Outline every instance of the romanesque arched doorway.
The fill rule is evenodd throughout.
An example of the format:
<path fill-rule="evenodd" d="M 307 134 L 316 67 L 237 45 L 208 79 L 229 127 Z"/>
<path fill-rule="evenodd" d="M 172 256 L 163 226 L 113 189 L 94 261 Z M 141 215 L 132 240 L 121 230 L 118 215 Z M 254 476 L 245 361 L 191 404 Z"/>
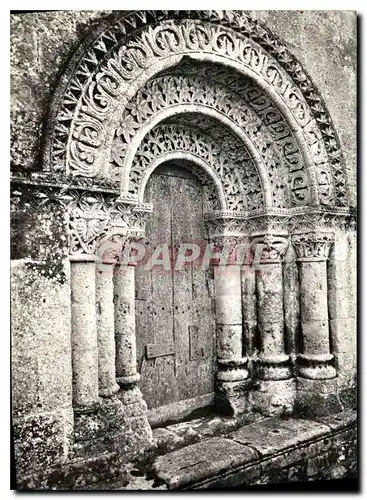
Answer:
<path fill-rule="evenodd" d="M 129 447 L 151 435 L 145 406 L 155 409 L 197 398 L 214 398 L 216 410 L 234 414 L 255 411 L 267 415 L 291 414 L 297 407 L 308 411 L 314 394 L 322 404 L 337 392 L 338 371 L 332 340 L 344 326 L 342 313 L 330 303 L 337 286 L 337 265 L 328 258 L 349 217 L 349 197 L 340 145 L 327 110 L 312 81 L 286 47 L 261 24 L 253 22 L 247 14 L 235 12 L 161 12 L 141 11 L 111 18 L 80 47 L 56 91 L 45 136 L 43 183 L 61 194 L 69 241 L 74 430 L 79 437 L 97 415 L 114 414 L 129 422 Z M 201 274 L 197 285 L 205 290 L 194 308 L 196 317 L 186 314 L 190 305 L 185 283 L 168 285 L 151 272 L 150 281 L 155 280 L 154 297 L 150 297 L 136 258 L 145 239 L 159 243 L 164 229 L 170 247 L 175 246 L 174 232 L 225 249 L 242 249 L 258 258 L 258 268 L 229 259 Z M 175 345 L 175 306 L 186 319 L 176 326 L 182 329 L 181 346 Z M 213 339 L 210 323 L 215 323 L 215 345 L 209 345 L 207 358 L 200 334 Z M 148 297 L 157 321 L 146 326 Z M 198 377 L 201 368 L 206 374 L 195 387 L 190 362 Z M 164 167 L 176 172 L 163 187 Z M 179 348 L 177 363 L 170 363 Z M 181 292 L 181 302 L 174 302 Z"/>

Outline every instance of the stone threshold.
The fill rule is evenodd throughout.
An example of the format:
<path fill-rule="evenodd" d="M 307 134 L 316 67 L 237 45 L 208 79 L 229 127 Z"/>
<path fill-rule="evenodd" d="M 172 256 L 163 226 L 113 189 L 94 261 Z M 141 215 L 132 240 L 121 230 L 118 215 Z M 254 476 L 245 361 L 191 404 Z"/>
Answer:
<path fill-rule="evenodd" d="M 350 443 L 356 436 L 356 412 L 348 411 L 331 416 L 312 419 L 282 417 L 270 418 L 244 426 L 227 437 L 213 437 L 158 457 L 154 461 L 152 470 L 157 479 L 166 484 L 168 489 L 192 489 L 237 487 L 246 484 L 263 484 L 268 482 L 268 475 L 299 463 L 299 480 L 306 480 L 318 475 L 318 478 L 330 478 L 338 474 L 342 476 L 348 473 L 349 463 L 355 458 L 356 450 Z M 326 466 L 318 468 L 312 461 L 328 453 L 331 458 L 324 457 Z"/>
<path fill-rule="evenodd" d="M 178 490 L 235 488 L 240 486 L 295 481 L 306 481 L 320 479 L 335 479 L 345 477 L 355 477 L 356 445 L 356 411 L 347 411 L 332 416 L 315 418 L 302 418 L 282 417 L 266 418 L 238 427 L 238 419 L 208 416 L 154 430 L 156 446 L 156 454 L 149 464 L 129 467 L 128 480 L 112 489 L 127 490 Z M 197 443 L 186 445 L 188 436 L 194 436 L 194 432 L 203 437 Z M 162 442 L 176 449 L 162 454 Z M 205 432 L 215 434 L 221 430 L 221 436 L 205 437 Z"/>

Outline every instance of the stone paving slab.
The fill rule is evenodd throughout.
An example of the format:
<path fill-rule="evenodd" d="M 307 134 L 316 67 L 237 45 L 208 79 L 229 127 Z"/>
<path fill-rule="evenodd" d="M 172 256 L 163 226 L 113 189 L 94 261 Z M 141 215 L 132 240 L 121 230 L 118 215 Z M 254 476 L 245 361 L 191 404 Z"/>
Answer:
<path fill-rule="evenodd" d="M 262 457 L 266 456 L 276 451 L 280 451 L 298 444 L 321 436 L 330 432 L 330 427 L 322 423 L 303 419 L 281 418 L 272 418 L 245 426 L 239 430 L 231 434 L 230 438 L 239 443 L 250 446 L 259 452 Z"/>
<path fill-rule="evenodd" d="M 352 427 L 356 421 L 356 412 L 348 411 L 333 416 L 320 418 L 313 420 L 285 417 L 279 417 L 269 418 L 243 426 L 238 430 L 225 437 L 212 437 L 161 456 L 157 457 L 153 465 L 153 472 L 158 479 L 166 484 L 169 489 L 187 489 L 199 487 L 218 487 L 234 485 L 249 481 L 252 471 L 266 470 L 269 465 L 281 470 L 290 465 L 292 461 L 303 457 L 302 453 L 297 451 L 300 444 L 313 447 L 317 444 L 322 449 L 323 438 L 329 438 L 333 433 Z"/>
<path fill-rule="evenodd" d="M 158 478 L 163 479 L 170 489 L 180 488 L 193 482 L 200 481 L 218 474 L 223 471 L 229 470 L 256 460 L 260 457 L 253 449 L 225 438 L 214 437 L 186 447 L 163 456 L 158 457 L 153 464 L 154 471 Z"/>
<path fill-rule="evenodd" d="M 317 421 L 324 424 L 329 426 L 332 430 L 339 430 L 356 424 L 357 420 L 357 415 L 356 411 L 351 410 L 347 411 L 333 415 L 324 417 L 320 417 L 316 418 Z"/>

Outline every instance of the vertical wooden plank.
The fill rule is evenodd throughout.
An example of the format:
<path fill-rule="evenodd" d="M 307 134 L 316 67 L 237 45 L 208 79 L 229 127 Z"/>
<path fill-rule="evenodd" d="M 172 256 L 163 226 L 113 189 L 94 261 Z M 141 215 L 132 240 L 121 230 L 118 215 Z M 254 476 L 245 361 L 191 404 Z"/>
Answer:
<path fill-rule="evenodd" d="M 193 322 L 198 328 L 198 339 L 199 347 L 203 350 L 202 357 L 198 358 L 192 371 L 196 378 L 197 391 L 197 395 L 209 393 L 214 391 L 215 371 L 215 333 L 214 316 L 212 310 L 212 301 L 210 293 L 210 271 L 204 269 L 196 264 L 192 266 L 192 284 Z M 191 195 L 191 227 L 192 239 L 198 243 L 205 241 L 203 214 L 203 203 L 202 186 Z"/>
<path fill-rule="evenodd" d="M 192 377 L 190 358 L 190 350 L 189 327 L 192 323 L 192 311 L 191 294 L 192 284 L 190 267 L 185 266 L 180 270 L 174 270 L 172 283 L 173 287 L 174 307 L 174 328 L 176 351 L 175 361 L 176 371 L 176 377 L 178 389 L 178 395 L 180 400 L 188 399 L 197 395 L 191 379 Z M 174 201 L 172 204 L 172 242 L 176 251 L 182 243 L 190 242 L 191 210 L 190 197 L 188 191 L 188 184 L 197 181 L 178 177 L 172 177 L 172 197 Z"/>
<path fill-rule="evenodd" d="M 152 281 L 152 304 L 154 343 L 161 344 L 174 341 L 173 332 L 173 307 L 172 270 L 166 270 L 161 266 L 153 266 L 151 273 Z M 152 250 L 161 244 L 171 246 L 171 183 L 170 178 L 164 175 L 156 174 L 153 181 L 152 190 L 152 196 L 155 209 L 155 215 L 152 220 L 151 231 Z M 154 359 L 154 372 L 151 380 L 152 386 L 150 407 L 156 407 L 176 401 L 177 389 L 174 374 L 174 356 L 169 355 Z"/>
<path fill-rule="evenodd" d="M 136 265 L 136 298 L 135 302 L 136 310 L 136 329 L 137 351 L 137 367 L 141 377 L 139 385 L 145 399 L 149 407 L 151 406 L 152 386 L 152 379 L 154 371 L 154 360 L 147 360 L 145 353 L 145 344 L 154 343 L 153 312 L 153 300 L 151 272 L 145 269 L 145 259 Z M 151 247 L 151 235 L 152 231 L 150 218 L 147 223 L 145 238 L 140 241 L 144 244 L 149 252 Z M 151 200 L 152 194 L 152 188 L 153 178 L 148 183 L 146 187 L 146 195 L 147 199 Z"/>

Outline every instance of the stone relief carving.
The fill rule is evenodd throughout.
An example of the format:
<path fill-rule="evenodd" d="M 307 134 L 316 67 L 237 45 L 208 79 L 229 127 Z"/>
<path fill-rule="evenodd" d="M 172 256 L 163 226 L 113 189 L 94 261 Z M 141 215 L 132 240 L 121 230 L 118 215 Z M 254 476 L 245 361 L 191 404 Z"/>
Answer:
<path fill-rule="evenodd" d="M 253 238 L 252 241 L 253 246 L 260 243 L 264 246 L 263 247 L 260 257 L 260 263 L 280 263 L 282 257 L 286 251 L 288 245 L 288 241 L 286 237 L 277 235 L 271 233 L 267 233 L 267 234 Z"/>
<path fill-rule="evenodd" d="M 333 233 L 313 232 L 309 232 L 311 233 L 297 234 L 292 235 L 292 242 L 295 248 L 298 260 L 327 260 L 334 237 Z"/>
<path fill-rule="evenodd" d="M 111 151 L 112 167 L 112 176 L 117 179 L 121 174 L 121 169 L 127 168 L 125 157 L 136 135 L 153 115 L 159 111 L 179 104 L 188 105 L 198 105 L 215 110 L 231 120 L 249 137 L 265 166 L 272 188 L 272 202 L 274 207 L 283 207 L 291 205 L 306 205 L 310 200 L 307 175 L 300 150 L 294 137 L 281 114 L 276 110 L 269 99 L 255 86 L 248 82 L 240 87 L 242 95 L 247 95 L 246 100 L 221 83 L 212 84 L 210 79 L 181 76 L 163 76 L 150 82 L 138 92 L 133 101 L 128 104 L 122 114 Z M 323 202 L 329 205 L 332 201 L 332 191 L 329 189 L 329 197 L 324 196 Z M 256 114 L 251 105 L 254 100 L 258 109 Z M 291 185 L 291 202 L 289 191 Z"/>
<path fill-rule="evenodd" d="M 76 196 L 68 207 L 68 214 L 70 233 L 70 254 L 76 254 L 80 253 L 89 254 L 98 254 L 98 248 L 106 240 L 112 241 L 115 236 L 131 237 L 138 237 L 144 234 L 147 215 L 151 212 L 151 207 L 147 206 L 137 208 L 130 204 L 122 203 L 116 198 L 104 199 L 99 196 L 91 197 L 90 193 L 80 193 L 77 199 Z"/>
<path fill-rule="evenodd" d="M 220 180 L 226 199 L 226 209 L 244 211 L 256 209 L 264 206 L 261 183 L 253 160 L 249 158 L 240 164 L 240 153 L 238 158 L 228 157 L 225 151 L 207 137 L 191 129 L 174 125 L 161 125 L 152 130 L 144 139 L 136 153 L 130 174 L 130 193 L 137 194 L 144 172 L 153 161 L 168 152 L 187 152 L 203 160 Z M 206 192 L 210 197 L 205 200 L 209 212 L 220 209 L 218 202 L 218 193 Z"/>
<path fill-rule="evenodd" d="M 89 46 L 61 93 L 62 97 L 51 120 L 55 125 L 46 156 L 46 162 L 53 168 L 65 169 L 66 145 L 71 127 L 72 135 L 67 154 L 69 162 L 78 155 L 83 166 L 78 167 L 81 172 L 94 175 L 99 168 L 98 162 L 94 165 L 106 135 L 105 120 L 110 114 L 123 90 L 127 90 L 137 74 L 151 66 L 154 62 L 167 56 L 204 51 L 232 60 L 238 64 L 255 72 L 276 91 L 286 103 L 286 107 L 307 136 L 306 128 L 311 122 L 317 133 L 308 136 L 314 138 L 321 136 L 322 142 L 315 143 L 326 151 L 325 159 L 331 166 L 335 185 L 336 205 L 347 206 L 347 191 L 339 143 L 329 116 L 321 99 L 307 74 L 286 48 L 260 24 L 251 20 L 248 15 L 242 12 L 220 11 L 177 11 L 171 12 L 134 12 L 121 19 L 101 33 Z M 178 21 L 177 17 L 187 17 L 186 22 Z M 158 26 L 153 24 L 161 20 Z M 134 34 L 138 28 L 140 33 Z"/>
<path fill-rule="evenodd" d="M 311 231 L 316 234 L 327 232 L 332 232 L 335 228 L 342 227 L 348 228 L 354 226 L 354 215 L 345 210 L 340 209 L 332 213 L 326 211 L 310 209 L 304 212 L 290 214 L 285 210 L 273 210 L 266 212 L 255 214 L 246 218 L 236 217 L 236 214 L 230 213 L 224 213 L 215 215 L 209 214 L 205 217 L 205 223 L 209 233 L 212 237 L 223 234 L 255 237 L 259 235 L 270 234 L 276 235 L 297 233 L 304 234 Z"/>
<path fill-rule="evenodd" d="M 53 183 L 37 174 L 27 176 L 13 177 L 11 187 L 11 210 L 28 209 L 42 211 L 60 207 L 65 213 L 68 221 L 70 236 L 70 253 L 94 252 L 99 241 L 106 235 L 110 235 L 114 232 L 122 234 L 125 227 L 128 234 L 137 236 L 143 233 L 146 219 L 153 208 L 147 203 L 137 207 L 128 200 L 122 200 L 117 191 L 107 188 L 91 188 L 84 179 L 73 179 L 68 186 L 55 177 Z M 205 215 L 207 229 L 212 238 L 225 235 L 243 237 L 261 233 L 306 233 L 310 231 L 318 233 L 339 228 L 353 229 L 355 225 L 355 214 L 346 209 L 339 208 L 331 211 L 328 207 L 313 209 L 303 207 L 291 212 L 286 209 L 257 210 L 245 216 L 230 210 L 214 211 Z M 208 182 L 207 187 L 214 189 L 213 184 Z M 217 192 L 213 191 L 213 199 L 217 199 Z"/>

